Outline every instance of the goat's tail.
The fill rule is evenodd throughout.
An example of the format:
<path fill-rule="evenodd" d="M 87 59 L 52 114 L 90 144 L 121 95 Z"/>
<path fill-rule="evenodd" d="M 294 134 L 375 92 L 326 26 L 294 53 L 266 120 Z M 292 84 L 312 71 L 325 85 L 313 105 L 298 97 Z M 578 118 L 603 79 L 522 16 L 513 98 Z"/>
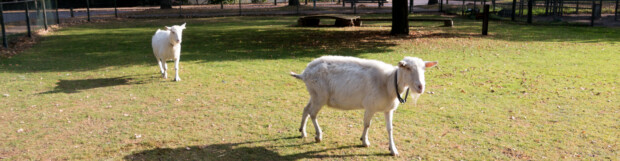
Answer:
<path fill-rule="evenodd" d="M 290 72 L 290 75 L 298 79 L 303 80 L 302 75 L 297 74 L 293 72 Z"/>

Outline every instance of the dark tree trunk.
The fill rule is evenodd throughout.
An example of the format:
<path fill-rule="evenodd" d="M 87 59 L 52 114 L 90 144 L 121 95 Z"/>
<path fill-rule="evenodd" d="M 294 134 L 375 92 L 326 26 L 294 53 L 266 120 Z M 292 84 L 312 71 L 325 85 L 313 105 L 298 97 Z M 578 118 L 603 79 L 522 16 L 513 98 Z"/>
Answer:
<path fill-rule="evenodd" d="M 296 6 L 300 4 L 299 0 L 289 0 L 288 6 Z"/>
<path fill-rule="evenodd" d="M 172 9 L 172 0 L 161 0 L 160 3 L 160 9 Z"/>
<path fill-rule="evenodd" d="M 438 4 L 440 2 L 437 0 L 429 0 L 428 3 L 428 5 Z"/>
<path fill-rule="evenodd" d="M 393 0 L 392 9 L 392 25 L 391 34 L 394 35 L 408 35 L 409 33 L 408 17 L 407 0 Z"/>

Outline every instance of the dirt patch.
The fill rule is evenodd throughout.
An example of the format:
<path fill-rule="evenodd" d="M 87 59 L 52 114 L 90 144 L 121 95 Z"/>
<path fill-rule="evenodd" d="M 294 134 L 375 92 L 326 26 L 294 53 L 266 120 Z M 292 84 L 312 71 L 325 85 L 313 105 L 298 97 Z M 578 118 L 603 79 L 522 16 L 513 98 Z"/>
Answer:
<path fill-rule="evenodd" d="M 528 156 L 523 154 L 512 148 L 504 148 L 502 151 L 502 153 L 510 157 L 524 160 L 529 160 L 532 158 Z"/>

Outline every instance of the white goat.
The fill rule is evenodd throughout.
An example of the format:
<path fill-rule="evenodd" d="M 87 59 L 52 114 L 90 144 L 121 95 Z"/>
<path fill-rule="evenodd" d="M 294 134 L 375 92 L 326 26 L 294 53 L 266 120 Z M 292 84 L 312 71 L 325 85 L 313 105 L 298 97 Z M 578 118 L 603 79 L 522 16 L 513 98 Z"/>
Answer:
<path fill-rule="evenodd" d="M 437 62 L 426 62 L 419 58 L 411 57 L 406 57 L 401 61 L 397 67 L 375 60 L 368 60 L 351 57 L 333 56 L 324 56 L 314 60 L 308 64 L 307 68 L 299 75 L 292 72 L 291 75 L 304 81 L 311 98 L 305 107 L 302 116 L 300 131 L 303 137 L 306 137 L 306 125 L 308 116 L 312 118 L 316 133 L 315 141 L 319 143 L 322 139 L 322 132 L 317 121 L 317 114 L 324 105 L 343 110 L 364 109 L 364 129 L 361 139 L 364 146 L 368 147 L 370 144 L 367 136 L 372 116 L 377 112 L 383 112 L 385 116 L 387 129 L 389 137 L 389 148 L 392 155 L 397 156 L 398 152 L 393 140 L 392 133 L 392 121 L 393 113 L 397 108 L 399 103 L 405 103 L 407 95 L 403 101 L 400 95 L 407 91 L 408 96 L 408 86 L 418 95 L 423 93 L 425 85 L 424 72 L 426 68 L 435 66 Z"/>
<path fill-rule="evenodd" d="M 163 78 L 167 80 L 167 67 L 166 60 L 174 60 L 175 64 L 175 76 L 174 81 L 180 81 L 179 72 L 179 64 L 180 58 L 182 37 L 182 33 L 185 28 L 185 23 L 181 25 L 175 25 L 171 27 L 165 26 L 166 30 L 160 30 L 158 29 L 152 38 L 152 46 L 154 54 L 158 62 L 159 67 Z"/>

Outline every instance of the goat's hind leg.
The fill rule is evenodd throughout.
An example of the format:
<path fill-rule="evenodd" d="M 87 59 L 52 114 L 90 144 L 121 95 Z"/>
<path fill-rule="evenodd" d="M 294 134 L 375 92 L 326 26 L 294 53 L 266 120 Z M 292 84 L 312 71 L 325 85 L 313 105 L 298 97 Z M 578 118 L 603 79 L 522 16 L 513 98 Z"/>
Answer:
<path fill-rule="evenodd" d="M 322 141 L 322 131 L 320 127 L 317 119 L 318 113 L 321 109 L 323 105 L 323 104 L 318 103 L 318 101 L 316 102 L 312 102 L 310 107 L 311 107 L 309 111 L 310 118 L 311 118 L 315 128 L 316 133 L 315 140 L 317 143 Z"/>
<path fill-rule="evenodd" d="M 360 139 L 362 142 L 364 147 L 368 147 L 370 146 L 370 142 L 368 140 L 368 131 L 371 124 L 372 117 L 374 114 L 375 113 L 368 110 L 367 109 L 364 115 L 364 128 L 362 136 Z"/>
<path fill-rule="evenodd" d="M 303 111 L 301 123 L 301 125 L 299 129 L 299 132 L 301 132 L 301 137 L 303 138 L 307 137 L 306 130 L 306 126 L 309 115 L 310 108 L 311 106 L 311 102 L 309 102 L 305 107 Z"/>
<path fill-rule="evenodd" d="M 158 63 L 159 69 L 160 67 L 160 72 L 163 78 L 166 78 L 165 73 L 165 71 L 161 60 L 158 59 L 157 61 Z M 163 63 L 165 63 L 164 61 Z"/>

